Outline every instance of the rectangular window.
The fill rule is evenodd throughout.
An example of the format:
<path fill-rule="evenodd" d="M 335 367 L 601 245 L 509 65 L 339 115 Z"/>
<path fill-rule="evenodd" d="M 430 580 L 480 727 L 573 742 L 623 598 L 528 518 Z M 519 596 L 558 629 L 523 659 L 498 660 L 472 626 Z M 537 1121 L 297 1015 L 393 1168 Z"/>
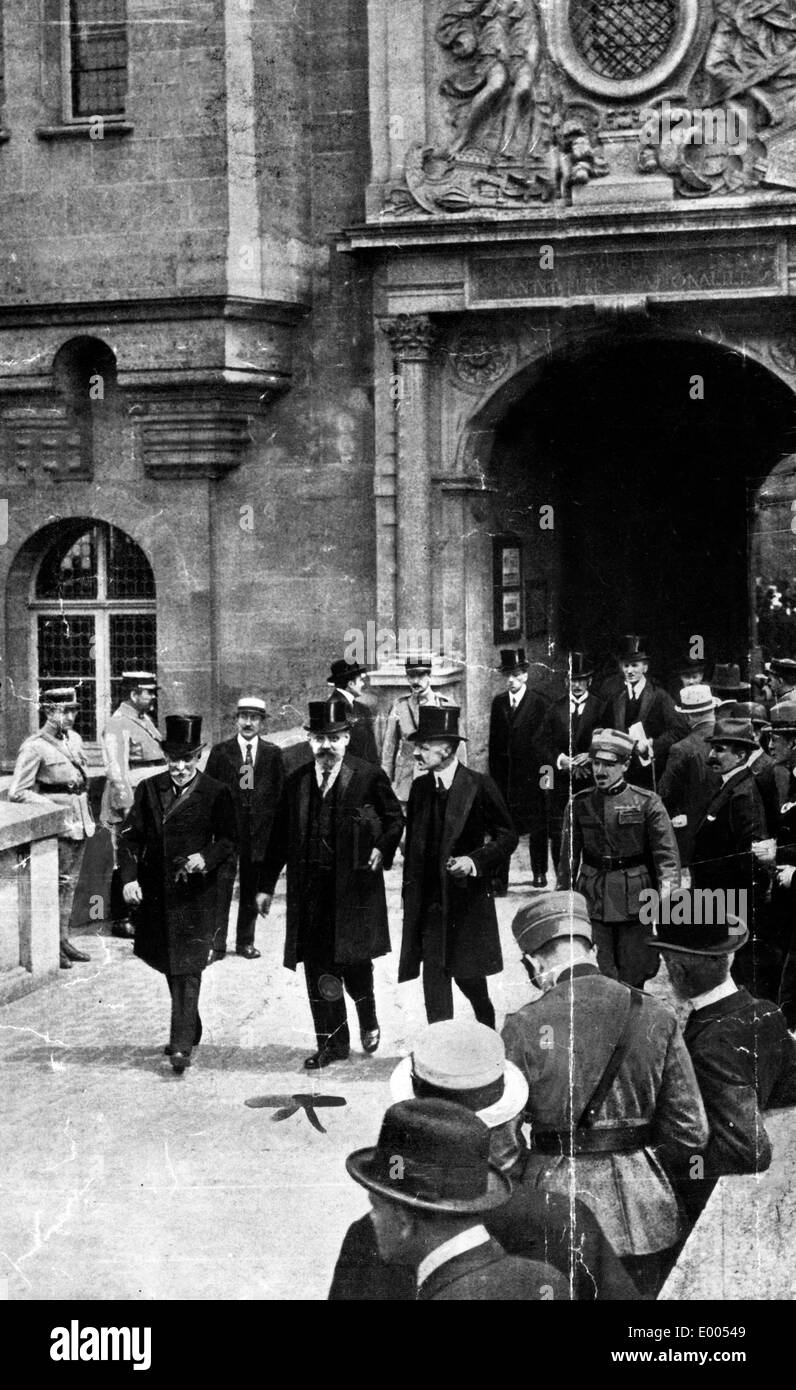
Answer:
<path fill-rule="evenodd" d="M 96 116 L 119 116 L 124 114 L 127 85 L 127 51 L 126 0 L 65 0 L 65 90 L 66 118 L 72 120 L 86 120 Z"/>
<path fill-rule="evenodd" d="M 520 539 L 509 537 L 499 537 L 494 544 L 494 643 L 517 640 L 523 633 L 523 559 Z"/>

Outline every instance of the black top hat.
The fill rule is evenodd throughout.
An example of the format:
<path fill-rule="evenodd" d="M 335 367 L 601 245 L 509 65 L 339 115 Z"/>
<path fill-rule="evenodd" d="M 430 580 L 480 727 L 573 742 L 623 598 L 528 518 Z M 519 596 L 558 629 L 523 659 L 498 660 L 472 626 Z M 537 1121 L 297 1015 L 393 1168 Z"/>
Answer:
<path fill-rule="evenodd" d="M 619 647 L 617 651 L 617 659 L 621 662 L 646 661 L 650 659 L 647 649 L 647 645 L 642 637 L 634 634 L 625 634 L 620 639 Z"/>
<path fill-rule="evenodd" d="M 502 649 L 500 653 L 501 662 L 500 669 L 503 674 L 510 674 L 527 671 L 529 664 L 526 657 L 526 651 L 523 647 L 516 649 Z"/>
<path fill-rule="evenodd" d="M 569 669 L 569 677 L 573 680 L 581 680 L 590 678 L 594 673 L 595 666 L 593 661 L 583 652 L 572 651 L 570 654 Z"/>
<path fill-rule="evenodd" d="M 311 701 L 308 705 L 309 721 L 304 727 L 307 732 L 321 736 L 345 732 L 351 728 L 350 709 L 348 702 L 344 698 L 334 696 L 324 701 Z"/>
<path fill-rule="evenodd" d="M 465 738 L 459 731 L 459 723 L 460 709 L 455 706 L 440 706 L 420 705 L 417 730 L 408 736 L 408 741 L 415 743 L 425 742 L 436 739 L 448 739 L 466 742 Z"/>
<path fill-rule="evenodd" d="M 705 956 L 717 956 L 731 953 L 740 949 L 748 939 L 749 932 L 745 922 L 737 915 L 728 913 L 723 923 L 678 926 L 670 925 L 659 927 L 657 935 L 646 937 L 646 943 L 661 950 Z"/>
<path fill-rule="evenodd" d="M 385 1113 L 377 1146 L 353 1152 L 346 1161 L 347 1171 L 359 1184 L 393 1201 L 423 1210 L 452 1214 L 482 1213 L 506 1203 L 511 1194 L 511 1183 L 489 1165 L 490 1130 L 474 1112 L 445 1099 L 430 1098 L 408 1100 L 391 1105 Z"/>
<path fill-rule="evenodd" d="M 692 675 L 699 671 L 705 672 L 707 665 L 706 659 L 695 657 L 689 652 L 682 655 L 679 659 L 676 668 L 677 675 Z"/>
<path fill-rule="evenodd" d="M 748 700 L 751 695 L 751 684 L 741 680 L 740 666 L 734 663 L 724 664 L 716 663 L 710 684 L 712 691 L 720 698 L 736 700 Z"/>
<path fill-rule="evenodd" d="M 357 662 L 350 662 L 345 659 L 332 661 L 330 674 L 327 678 L 327 684 L 344 689 L 348 682 L 356 679 L 360 676 L 366 674 L 366 670 Z"/>
<path fill-rule="evenodd" d="M 165 720 L 166 730 L 162 745 L 163 751 L 168 757 L 175 758 L 186 757 L 202 748 L 201 732 L 202 716 L 176 714 L 178 715 L 167 715 Z"/>

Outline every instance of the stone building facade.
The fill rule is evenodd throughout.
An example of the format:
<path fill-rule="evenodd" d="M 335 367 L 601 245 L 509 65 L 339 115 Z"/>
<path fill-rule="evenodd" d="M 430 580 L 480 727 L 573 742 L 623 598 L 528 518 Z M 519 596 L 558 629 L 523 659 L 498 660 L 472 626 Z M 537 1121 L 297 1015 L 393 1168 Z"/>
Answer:
<path fill-rule="evenodd" d="M 481 759 L 497 647 L 525 645 L 541 681 L 552 680 L 569 645 L 604 653 L 619 632 L 643 629 L 665 666 L 695 634 L 719 660 L 755 652 L 755 585 L 791 575 L 796 367 L 796 2 L 783 0 L 299 0 L 288 7 L 247 0 L 3 1 L 0 263 L 0 473 L 8 508 L 8 536 L 0 551 L 5 599 L 2 724 L 6 765 L 34 720 L 39 677 L 80 679 L 87 732 L 108 710 L 121 664 L 157 651 L 162 711 L 192 705 L 217 735 L 242 685 L 265 693 L 277 728 L 298 724 L 307 697 L 324 693 L 327 662 L 361 634 L 440 634 L 440 677 L 465 706 L 475 761 Z M 384 705 L 401 681 L 388 643 L 372 682 Z"/>

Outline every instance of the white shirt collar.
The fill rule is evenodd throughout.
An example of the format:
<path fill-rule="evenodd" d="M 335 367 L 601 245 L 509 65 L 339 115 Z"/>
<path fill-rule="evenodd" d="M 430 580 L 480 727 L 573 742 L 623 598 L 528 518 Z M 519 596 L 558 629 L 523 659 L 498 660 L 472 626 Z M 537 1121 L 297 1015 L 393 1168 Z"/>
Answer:
<path fill-rule="evenodd" d="M 508 692 L 511 706 L 516 709 L 522 700 L 527 690 L 527 684 L 523 684 L 517 692 Z"/>
<path fill-rule="evenodd" d="M 355 698 L 349 691 L 340 689 L 338 686 L 335 690 L 335 694 L 341 696 L 352 706 L 354 702 Z"/>
<path fill-rule="evenodd" d="M 763 750 L 762 748 L 756 748 L 750 755 L 747 761 L 747 767 L 750 767 L 762 756 Z"/>
<path fill-rule="evenodd" d="M 452 782 L 458 767 L 458 761 L 455 757 L 452 762 L 448 767 L 434 770 L 434 775 L 438 782 L 441 782 L 446 791 L 450 790 Z"/>
<path fill-rule="evenodd" d="M 722 780 L 722 785 L 726 785 L 726 783 L 734 777 L 748 769 L 748 764 L 741 764 L 727 773 L 721 774 Z"/>
<path fill-rule="evenodd" d="M 736 992 L 738 987 L 731 977 L 711 990 L 692 998 L 690 1002 L 694 1011 L 699 1010 L 730 996 Z"/>
<path fill-rule="evenodd" d="M 237 734 L 237 739 L 243 759 L 245 759 L 247 747 L 251 746 L 253 761 L 256 761 L 258 750 L 258 736 L 256 735 L 250 740 L 245 739 L 241 734 Z"/>
<path fill-rule="evenodd" d="M 436 1269 L 460 1255 L 490 1242 L 490 1237 L 485 1227 L 480 1223 L 460 1233 L 442 1244 L 428 1254 L 420 1264 L 417 1271 L 417 1283 L 419 1289 Z"/>
<path fill-rule="evenodd" d="M 570 707 L 581 710 L 588 698 L 588 691 L 584 694 L 577 697 L 571 694 L 570 697 Z"/>
<path fill-rule="evenodd" d="M 628 698 L 638 699 L 647 685 L 646 677 L 642 676 L 636 684 L 634 688 L 626 678 L 625 682 Z"/>
<path fill-rule="evenodd" d="M 327 792 L 333 787 L 342 767 L 342 759 L 335 764 L 330 773 L 327 785 Z M 323 779 L 323 772 L 316 761 L 314 767 L 317 785 L 320 790 Z"/>

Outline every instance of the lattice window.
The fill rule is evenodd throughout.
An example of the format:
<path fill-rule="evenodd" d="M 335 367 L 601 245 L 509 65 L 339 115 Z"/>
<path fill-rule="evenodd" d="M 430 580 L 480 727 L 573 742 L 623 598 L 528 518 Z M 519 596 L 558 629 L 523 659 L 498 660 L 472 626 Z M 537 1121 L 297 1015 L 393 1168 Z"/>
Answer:
<path fill-rule="evenodd" d="M 638 78 L 650 71 L 663 59 L 671 47 L 677 32 L 680 7 L 678 0 L 571 0 L 569 15 L 571 33 L 578 52 L 595 74 L 616 81 Z"/>
<path fill-rule="evenodd" d="M 124 113 L 127 82 L 127 40 L 125 0 L 69 0 L 69 43 L 72 116 L 118 115 Z"/>
<path fill-rule="evenodd" d="M 122 696 L 121 673 L 131 669 L 156 670 L 157 644 L 154 576 L 145 555 L 126 534 L 105 524 L 94 524 L 79 532 L 79 523 L 73 523 L 69 539 L 58 541 L 44 557 L 39 567 L 32 603 L 36 626 L 38 679 L 40 686 L 75 685 L 80 708 L 75 728 L 86 741 L 93 743 Z"/>

